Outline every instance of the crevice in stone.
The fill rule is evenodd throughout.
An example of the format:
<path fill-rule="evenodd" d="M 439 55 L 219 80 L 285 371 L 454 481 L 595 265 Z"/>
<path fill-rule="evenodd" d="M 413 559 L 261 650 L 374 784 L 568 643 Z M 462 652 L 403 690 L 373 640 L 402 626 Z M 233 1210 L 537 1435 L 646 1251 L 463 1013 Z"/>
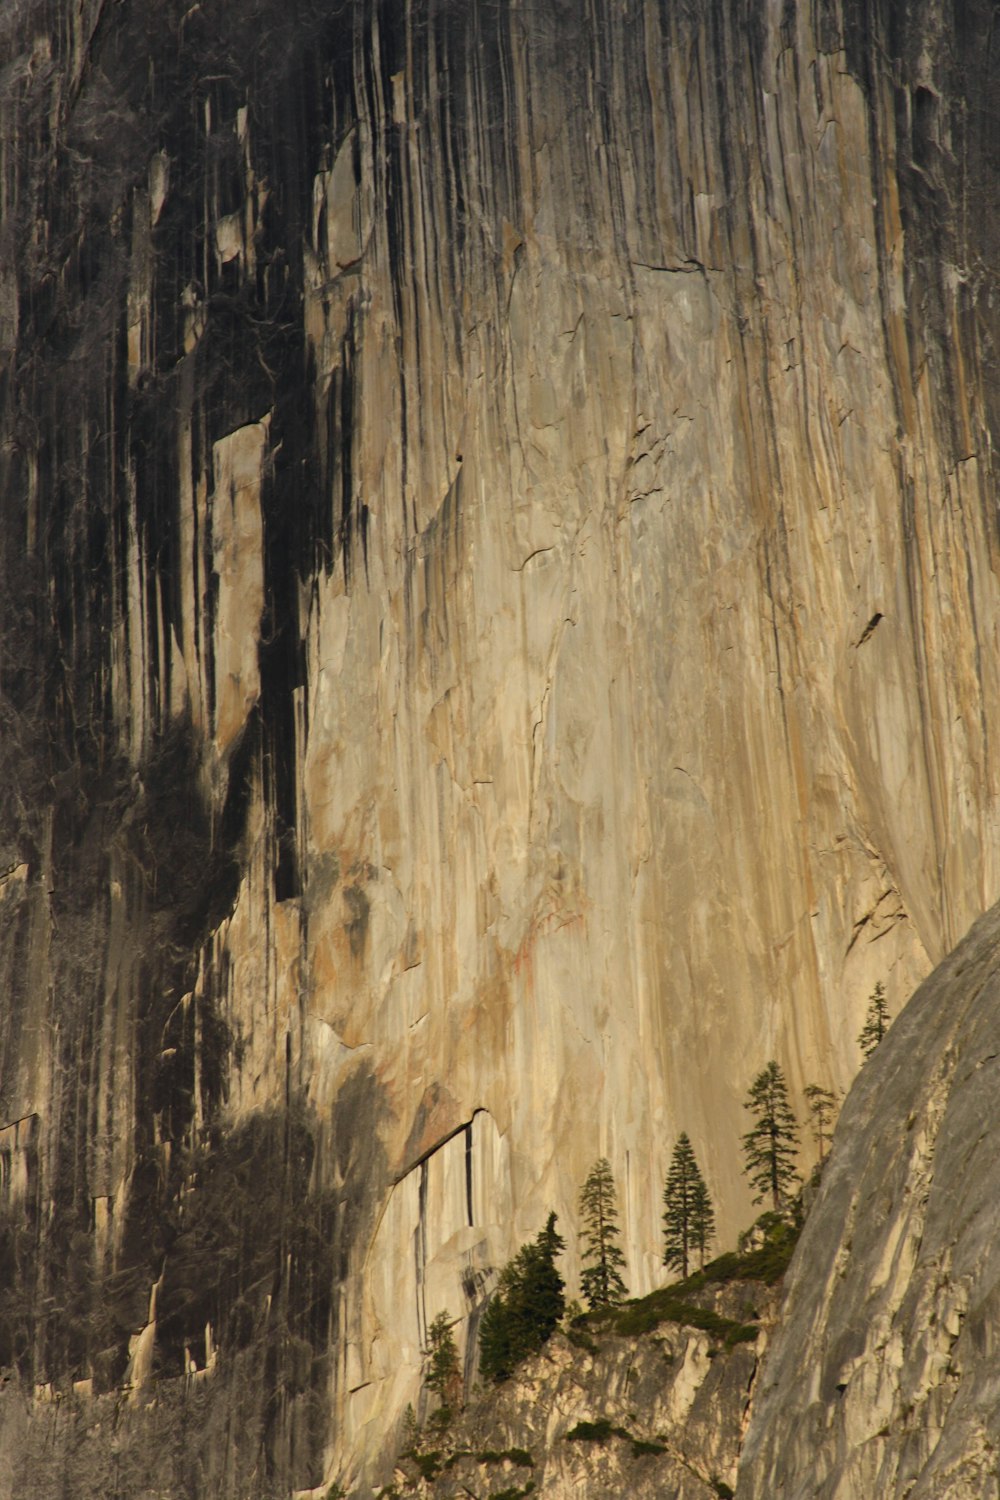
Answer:
<path fill-rule="evenodd" d="M 855 649 L 857 649 L 867 641 L 884 617 L 881 611 L 876 611 L 869 620 L 856 644 Z"/>

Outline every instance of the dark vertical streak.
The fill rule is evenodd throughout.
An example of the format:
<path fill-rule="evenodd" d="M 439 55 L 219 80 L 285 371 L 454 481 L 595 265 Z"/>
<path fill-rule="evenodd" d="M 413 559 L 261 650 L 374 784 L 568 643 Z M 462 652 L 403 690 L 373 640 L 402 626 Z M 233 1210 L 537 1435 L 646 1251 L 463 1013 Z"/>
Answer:
<path fill-rule="evenodd" d="M 474 1225 L 473 1174 L 473 1124 L 471 1121 L 465 1128 L 465 1174 L 467 1219 L 469 1227 Z"/>

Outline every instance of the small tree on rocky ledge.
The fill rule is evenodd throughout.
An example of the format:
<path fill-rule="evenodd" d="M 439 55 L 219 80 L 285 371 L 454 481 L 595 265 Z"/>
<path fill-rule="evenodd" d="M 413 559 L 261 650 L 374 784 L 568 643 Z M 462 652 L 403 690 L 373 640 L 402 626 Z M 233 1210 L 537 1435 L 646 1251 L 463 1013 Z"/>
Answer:
<path fill-rule="evenodd" d="M 755 1117 L 755 1125 L 741 1138 L 745 1160 L 744 1170 L 756 1192 L 754 1202 L 759 1203 L 770 1192 L 774 1211 L 779 1214 L 785 1205 L 790 1190 L 797 1179 L 795 1164 L 798 1145 L 798 1126 L 788 1101 L 787 1086 L 779 1064 L 772 1059 L 754 1080 L 744 1105 Z"/>
<path fill-rule="evenodd" d="M 876 983 L 869 1000 L 865 1023 L 857 1039 L 866 1061 L 872 1055 L 884 1037 L 891 1020 L 886 1001 L 884 987 L 881 981 Z"/>
<path fill-rule="evenodd" d="M 625 1265 L 625 1257 L 617 1241 L 619 1230 L 614 1180 L 608 1160 L 601 1157 L 593 1166 L 581 1191 L 580 1210 L 584 1226 L 580 1234 L 584 1244 L 584 1258 L 592 1262 L 581 1271 L 581 1288 L 591 1308 L 614 1305 L 622 1302 L 628 1293 L 620 1271 Z"/>
<path fill-rule="evenodd" d="M 699 1267 L 703 1266 L 706 1248 L 714 1234 L 714 1215 L 709 1194 L 698 1165 L 688 1136 L 682 1132 L 675 1146 L 663 1191 L 664 1212 L 663 1216 L 664 1242 L 663 1263 L 680 1271 L 682 1277 L 688 1277 L 690 1260 L 696 1251 L 699 1257 Z"/>

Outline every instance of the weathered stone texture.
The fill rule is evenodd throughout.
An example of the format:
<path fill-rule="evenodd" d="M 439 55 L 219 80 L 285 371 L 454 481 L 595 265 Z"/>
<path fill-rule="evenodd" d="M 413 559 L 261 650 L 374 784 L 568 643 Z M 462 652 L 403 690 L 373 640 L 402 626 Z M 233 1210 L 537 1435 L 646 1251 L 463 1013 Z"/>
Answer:
<path fill-rule="evenodd" d="M 844 1500 L 865 1495 L 916 1500 L 978 1500 L 998 1494 L 996 1443 L 1000 1417 L 994 1353 L 1000 1268 L 996 1238 L 997 1160 L 992 1126 L 993 1094 L 1000 1050 L 1000 910 L 992 909 L 920 989 L 863 1070 L 846 1103 L 819 1195 L 792 1264 L 782 1322 L 759 1381 L 737 1489 L 740 1500 Z"/>
<path fill-rule="evenodd" d="M 153 1320 L 162 1376 L 265 1347 L 261 1492 L 364 1468 L 418 1379 L 425 1319 L 447 1308 L 466 1345 L 493 1270 L 556 1208 L 565 1226 L 594 1157 L 612 1160 L 633 1290 L 659 1280 L 659 1187 L 678 1131 L 696 1143 L 727 1240 L 749 1214 L 737 1147 L 748 1081 L 774 1055 L 793 1085 L 849 1083 L 867 993 L 884 978 L 892 1010 L 1000 892 L 998 731 L 996 50 L 990 7 L 872 0 L 545 3 L 271 0 L 145 6 L 18 0 L 0 16 L 0 480 L 3 509 L 0 686 L 2 696 L 0 1125 L 25 1133 L 1 1248 L 15 1295 L 0 1324 L 0 1359 L 39 1386 L 93 1378 L 100 1391 L 138 1374 L 133 1342 Z M 228 1214 L 239 1224 L 217 1300 L 199 1295 Z M 267 1260 L 242 1252 L 260 1185 Z M 275 1204 L 294 1182 L 303 1202 L 287 1238 Z"/>

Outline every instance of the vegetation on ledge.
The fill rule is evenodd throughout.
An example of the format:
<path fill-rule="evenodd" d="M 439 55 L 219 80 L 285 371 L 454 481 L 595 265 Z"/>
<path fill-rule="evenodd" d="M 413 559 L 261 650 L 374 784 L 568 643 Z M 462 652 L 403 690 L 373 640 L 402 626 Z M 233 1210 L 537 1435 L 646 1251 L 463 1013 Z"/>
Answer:
<path fill-rule="evenodd" d="M 693 1327 L 715 1335 L 727 1347 L 756 1340 L 760 1326 L 754 1321 L 741 1322 L 721 1315 L 696 1300 L 707 1290 L 736 1280 L 774 1285 L 786 1271 L 802 1226 L 770 1213 L 763 1215 L 754 1228 L 762 1242 L 755 1249 L 726 1253 L 706 1265 L 704 1269 L 647 1295 L 616 1307 L 599 1309 L 577 1316 L 569 1327 L 571 1341 L 593 1348 L 591 1336 L 603 1332 L 631 1338 L 653 1331 L 660 1323 L 667 1322 Z"/>

